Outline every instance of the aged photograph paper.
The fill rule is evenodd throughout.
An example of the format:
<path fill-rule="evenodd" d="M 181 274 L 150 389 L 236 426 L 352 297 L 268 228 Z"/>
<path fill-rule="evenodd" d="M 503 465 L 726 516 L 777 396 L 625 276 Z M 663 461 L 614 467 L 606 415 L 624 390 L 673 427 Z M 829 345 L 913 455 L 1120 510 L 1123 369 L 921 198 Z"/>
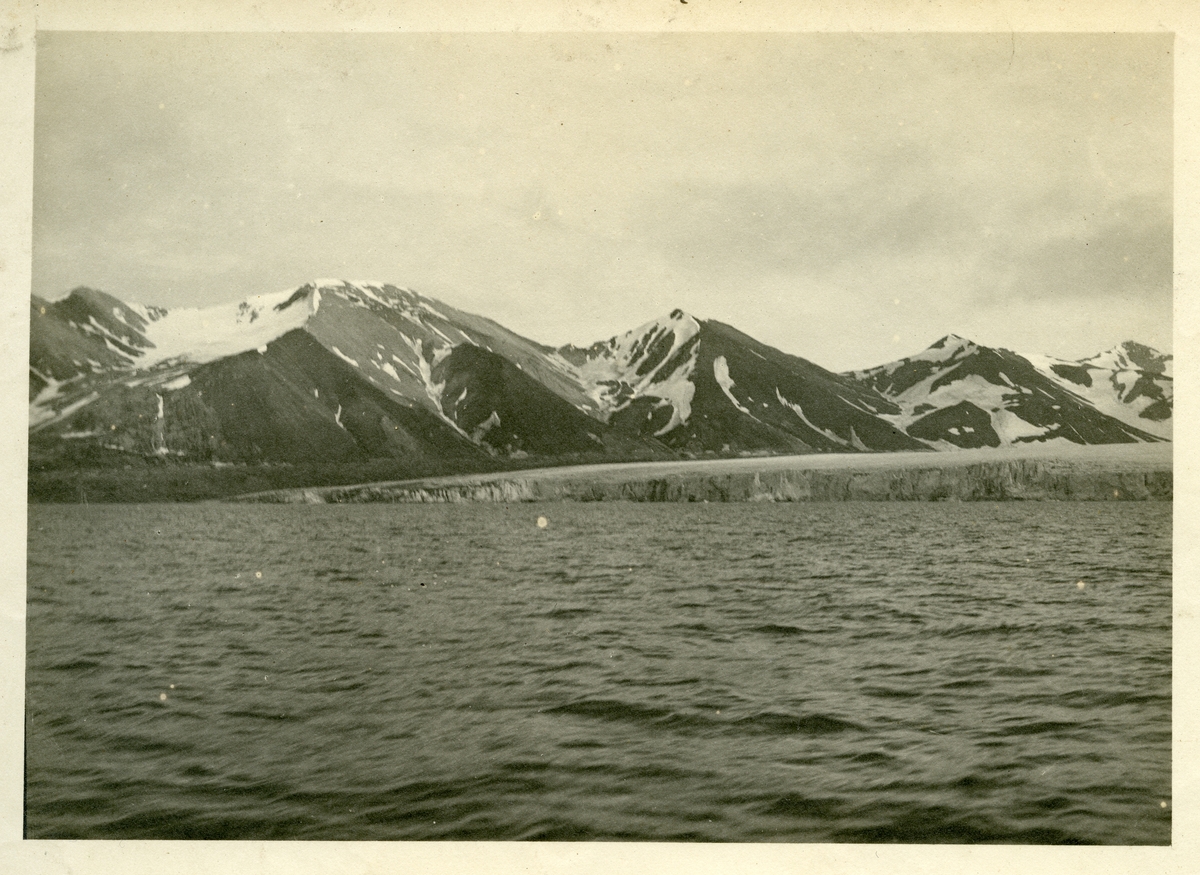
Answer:
<path fill-rule="evenodd" d="M 219 841 L 268 842 L 280 862 L 315 841 L 438 865 L 428 842 L 503 842 L 512 861 L 577 851 L 588 866 L 660 852 L 665 866 L 738 853 L 843 866 L 885 850 L 894 861 L 1048 852 L 1066 872 L 1111 859 L 1162 865 L 1181 854 L 1181 718 L 1190 709 L 1180 638 L 1188 473 L 1176 493 L 1174 446 L 1189 434 L 1173 385 L 1189 379 L 1178 305 L 1182 230 L 1180 33 L 1166 27 L 958 28 L 657 27 L 403 27 L 121 26 L 38 26 L 31 70 L 29 272 L 21 291 L 28 419 L 21 426 L 25 542 L 16 736 L 22 745 L 13 853 L 79 839 L 108 856 L 115 840 L 196 842 L 197 854 L 220 854 Z"/>

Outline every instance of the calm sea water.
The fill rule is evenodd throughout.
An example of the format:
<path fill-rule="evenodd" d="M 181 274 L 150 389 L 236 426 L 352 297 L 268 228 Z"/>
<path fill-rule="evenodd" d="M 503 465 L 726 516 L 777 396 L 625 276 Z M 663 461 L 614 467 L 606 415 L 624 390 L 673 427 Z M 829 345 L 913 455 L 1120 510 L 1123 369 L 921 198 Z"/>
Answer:
<path fill-rule="evenodd" d="M 1161 843 L 1170 842 L 1171 507 L 1167 504 L 990 504 L 283 506 L 248 505 L 36 506 L 30 508 L 26 736 L 26 830 L 30 838 L 579 839 L 892 842 Z"/>

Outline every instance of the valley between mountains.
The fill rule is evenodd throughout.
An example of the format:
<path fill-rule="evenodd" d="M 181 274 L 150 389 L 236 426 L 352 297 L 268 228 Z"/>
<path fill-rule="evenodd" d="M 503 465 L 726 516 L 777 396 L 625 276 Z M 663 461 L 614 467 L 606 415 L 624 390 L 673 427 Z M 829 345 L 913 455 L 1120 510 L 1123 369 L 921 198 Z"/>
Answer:
<path fill-rule="evenodd" d="M 392 285 L 323 279 L 294 289 L 203 309 L 165 309 L 128 303 L 99 291 L 80 287 L 60 301 L 31 300 L 29 492 L 32 501 L 194 500 L 276 489 L 331 486 L 570 465 L 817 454 L 930 453 L 1025 447 L 1070 450 L 1081 445 L 1169 442 L 1173 414 L 1172 357 L 1133 341 L 1076 362 L 991 348 L 951 334 L 912 356 L 860 371 L 837 373 L 764 344 L 726 324 L 677 311 L 593 346 L 553 348 L 518 335 L 491 320 Z"/>

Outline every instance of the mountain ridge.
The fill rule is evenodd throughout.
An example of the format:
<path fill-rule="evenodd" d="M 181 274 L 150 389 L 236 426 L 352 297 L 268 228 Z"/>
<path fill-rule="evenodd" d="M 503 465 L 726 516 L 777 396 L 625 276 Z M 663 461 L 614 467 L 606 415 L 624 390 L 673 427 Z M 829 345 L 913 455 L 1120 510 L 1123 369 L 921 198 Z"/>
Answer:
<path fill-rule="evenodd" d="M 878 367 L 839 373 L 762 343 L 732 326 L 677 310 L 592 345 L 551 347 L 518 334 L 487 318 L 388 283 L 317 280 L 287 290 L 205 308 L 166 309 L 127 302 L 84 286 L 57 301 L 30 299 L 30 471 L 126 464 L 323 464 L 384 459 L 445 468 L 499 465 L 530 457 L 550 463 L 720 456 L 939 450 L 1053 441 L 1081 444 L 1170 440 L 1173 358 L 1132 340 L 1081 361 L 1015 354 L 949 334 L 919 353 Z"/>

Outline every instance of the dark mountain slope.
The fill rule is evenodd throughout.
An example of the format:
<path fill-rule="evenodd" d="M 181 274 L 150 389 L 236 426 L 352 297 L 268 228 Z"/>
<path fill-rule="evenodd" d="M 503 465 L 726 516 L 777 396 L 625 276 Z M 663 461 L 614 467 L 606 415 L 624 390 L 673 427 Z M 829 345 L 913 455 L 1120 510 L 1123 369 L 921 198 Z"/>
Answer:
<path fill-rule="evenodd" d="M 1041 372 L 1070 391 L 1081 396 L 1100 411 L 1138 429 L 1147 431 L 1161 438 L 1171 438 L 1173 411 L 1173 357 L 1133 341 L 1126 341 L 1108 351 L 1076 361 L 1068 361 L 1047 356 L 1026 356 Z"/>
<path fill-rule="evenodd" d="M 530 453 L 544 455 L 603 452 L 607 443 L 604 438 L 610 430 L 606 425 L 581 412 L 503 357 L 474 345 L 465 343 L 456 347 L 433 371 L 434 379 L 444 386 L 441 398 L 443 411 L 465 431 L 496 450 L 507 454 Z M 633 449 L 636 443 L 645 453 L 652 450 L 644 441 L 626 441 L 622 442 L 624 449 Z"/>
<path fill-rule="evenodd" d="M 984 347 L 951 334 L 918 355 L 853 374 L 859 382 L 898 404 L 902 413 L 886 415 L 916 438 L 961 447 L 993 446 L 1060 439 L 1080 444 L 1120 443 L 1159 440 L 1155 436 L 1099 411 L 1094 405 L 1066 386 L 1081 376 L 1073 373 L 1053 379 L 1024 357 L 1007 350 Z"/>
<path fill-rule="evenodd" d="M 550 349 L 488 320 L 392 285 L 324 280 L 280 292 L 201 308 L 171 310 L 126 304 L 102 292 L 80 287 L 58 303 L 34 299 L 31 306 L 30 473 L 78 469 L 208 465 L 307 466 L 320 481 L 322 470 L 454 471 L 682 456 L 949 449 L 1044 441 L 1106 443 L 1151 440 L 1169 434 L 1172 394 L 1169 357 L 1132 342 L 1079 362 L 1016 355 L 948 336 L 916 356 L 864 371 L 840 375 L 759 342 L 727 324 L 697 320 L 680 310 L 592 346 Z"/>
<path fill-rule="evenodd" d="M 30 310 L 30 400 L 54 381 L 65 381 L 80 374 L 123 366 L 125 359 L 119 352 L 109 348 L 99 336 L 85 332 L 61 317 L 61 309 L 39 298 L 33 297 Z"/>
<path fill-rule="evenodd" d="M 112 348 L 128 357 L 133 357 L 143 350 L 154 346 L 145 335 L 146 326 L 153 318 L 166 312 L 158 308 L 150 308 L 144 315 L 118 299 L 106 293 L 85 287 L 77 287 L 64 299 L 49 305 L 48 313 L 63 322 L 76 326 L 84 333 L 107 342 Z"/>
<path fill-rule="evenodd" d="M 429 372 L 420 364 L 432 365 L 459 344 L 468 343 L 504 357 L 571 405 L 594 415 L 596 403 L 586 394 L 567 363 L 551 349 L 523 337 L 486 318 L 462 311 L 438 301 L 389 284 L 324 281 L 300 287 L 293 297 L 302 300 L 319 294 L 319 305 L 306 328 L 328 347 L 337 346 L 340 352 L 360 364 L 374 381 L 386 386 L 390 376 L 402 393 L 426 399 L 435 394 L 430 386 L 416 391 L 411 380 L 428 382 Z"/>
<path fill-rule="evenodd" d="M 925 445 L 879 417 L 896 409 L 893 404 L 869 389 L 796 356 L 792 356 L 761 343 L 730 326 L 714 321 L 702 322 L 700 358 L 696 370 L 696 396 L 692 406 L 701 415 L 715 416 L 723 401 L 741 407 L 740 413 L 800 440 L 816 451 L 878 451 L 926 449 Z"/>
<path fill-rule="evenodd" d="M 71 449 L 75 458 L 95 458 L 106 451 L 194 462 L 285 462 L 293 464 L 341 463 L 376 458 L 397 458 L 425 464 L 478 460 L 486 454 L 424 407 L 401 404 L 362 380 L 358 372 L 299 329 L 271 343 L 262 354 L 254 350 L 200 366 L 189 375 L 187 384 L 168 392 L 156 387 L 112 385 L 92 403 L 34 434 L 35 449 L 49 462 L 54 441 Z"/>
<path fill-rule="evenodd" d="M 241 456 L 302 463 L 321 461 L 375 457 L 411 458 L 422 462 L 478 458 L 480 450 L 425 408 L 398 402 L 365 381 L 357 370 L 324 348 L 317 340 L 302 330 L 294 330 L 268 345 L 265 353 L 249 352 L 205 365 L 193 375 L 192 384 L 179 392 L 185 397 L 193 389 L 219 417 L 224 438 Z"/>
<path fill-rule="evenodd" d="M 621 336 L 585 349 L 566 348 L 560 352 L 592 386 L 591 393 L 608 412 L 610 424 L 619 431 L 656 437 L 667 445 L 688 454 L 791 453 L 909 449 L 927 448 L 878 416 L 880 412 L 899 412 L 899 408 L 865 385 L 826 370 L 806 360 L 780 352 L 727 325 L 713 321 L 699 321 L 678 310 L 668 316 Z"/>

